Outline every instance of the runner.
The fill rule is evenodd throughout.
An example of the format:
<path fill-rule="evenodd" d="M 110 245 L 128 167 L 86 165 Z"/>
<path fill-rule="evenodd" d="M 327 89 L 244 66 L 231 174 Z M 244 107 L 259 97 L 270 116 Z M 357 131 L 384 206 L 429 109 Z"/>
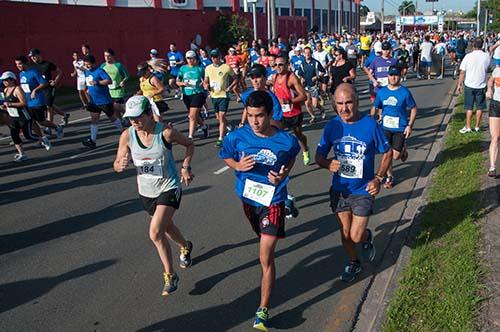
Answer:
<path fill-rule="evenodd" d="M 48 109 L 47 118 L 49 121 L 53 121 L 53 114 L 56 113 L 63 117 L 61 124 L 67 125 L 70 114 L 61 110 L 54 103 L 57 85 L 62 77 L 62 72 L 60 68 L 55 65 L 51 62 L 43 60 L 38 49 L 34 48 L 30 50 L 28 55 L 33 63 L 31 66 L 40 72 L 43 78 L 44 78 L 48 81 L 48 85 L 44 89 L 45 97 L 45 101 L 47 105 L 47 111 Z M 52 80 L 52 75 L 55 71 L 55 76 Z"/>
<path fill-rule="evenodd" d="M 323 68 L 326 73 L 327 70 L 327 65 L 334 59 L 329 59 L 328 52 L 323 49 L 323 45 L 321 41 L 317 41 L 315 45 L 316 45 L 316 49 L 313 53 L 313 58 L 320 63 L 321 67 Z M 318 78 L 319 82 L 320 91 L 319 95 L 319 99 L 321 108 L 324 108 L 325 99 L 327 99 L 327 87 L 329 78 L 328 75 L 322 75 L 320 74 Z"/>
<path fill-rule="evenodd" d="M 184 58 L 182 52 L 178 51 L 175 43 L 171 43 L 169 47 L 170 51 L 167 55 L 169 61 L 170 69 L 170 75 L 169 84 L 172 89 L 176 89 L 175 98 L 179 98 L 180 94 L 179 88 L 176 84 L 176 78 L 178 75 L 180 69 L 184 63 Z"/>
<path fill-rule="evenodd" d="M 427 79 L 430 80 L 431 78 L 432 57 L 432 53 L 434 48 L 433 44 L 430 41 L 430 37 L 431 36 L 428 35 L 424 36 L 424 41 L 420 46 L 420 66 L 417 78 L 422 78 L 421 74 L 427 75 Z"/>
<path fill-rule="evenodd" d="M 498 154 L 498 149 L 500 138 L 500 63 L 497 63 L 495 68 L 488 82 L 486 96 L 490 99 L 489 116 L 489 127 L 491 139 L 489 150 L 489 158 L 490 166 L 487 175 L 490 177 L 496 178 L 497 175 L 496 170 L 496 166 Z"/>
<path fill-rule="evenodd" d="M 85 73 L 84 75 L 85 68 L 83 62 L 83 61 L 79 56 L 78 52 L 74 51 L 72 56 L 73 60 L 72 64 L 74 69 L 72 73 L 70 75 L 77 78 L 76 82 L 77 84 L 77 90 L 81 101 L 83 106 L 87 103 L 88 98 L 85 93 Z"/>
<path fill-rule="evenodd" d="M 112 80 L 106 72 L 96 64 L 96 58 L 92 55 L 86 55 L 83 59 L 86 69 L 85 73 L 86 83 L 86 90 L 89 97 L 89 101 L 85 108 L 90 112 L 91 119 L 90 128 L 90 137 L 83 141 L 82 142 L 83 145 L 92 149 L 97 147 L 96 143 L 98 131 L 98 124 L 101 112 L 104 112 L 115 127 L 122 131 L 123 129 L 121 121 L 114 115 L 113 102 L 109 92 L 108 85 L 112 83 Z"/>
<path fill-rule="evenodd" d="M 225 57 L 225 63 L 231 67 L 234 72 L 233 78 L 238 82 L 233 86 L 233 91 L 237 98 L 237 102 L 241 102 L 240 89 L 239 91 L 240 81 L 245 79 L 241 77 L 241 71 L 240 69 L 242 65 L 240 55 L 239 57 L 236 53 L 236 48 L 233 47 L 229 48 L 228 53 Z"/>
<path fill-rule="evenodd" d="M 160 59 L 153 59 L 149 61 L 141 63 L 137 66 L 137 76 L 139 76 L 139 83 L 140 89 L 137 93 L 152 99 L 158 109 L 159 114 L 153 113 L 153 116 L 156 122 L 162 122 L 162 114 L 169 110 L 169 106 L 164 100 L 163 95 L 165 91 L 165 86 L 157 74 L 165 75 L 166 71 L 165 66 L 167 65 Z"/>
<path fill-rule="evenodd" d="M 373 242 L 373 233 L 367 226 L 374 202 L 374 197 L 380 191 L 380 182 L 386 172 L 392 157 L 392 151 L 384 135 L 383 130 L 372 118 L 361 114 L 358 109 L 358 97 L 352 84 L 343 83 L 337 88 L 335 94 L 335 106 L 339 116 L 332 118 L 325 127 L 316 152 L 316 162 L 320 167 L 328 169 L 333 174 L 332 185 L 330 189 L 330 198 L 332 210 L 339 220 L 341 237 L 344 248 L 348 254 L 349 260 L 340 278 L 345 282 L 352 282 L 361 271 L 361 265 L 354 245 L 362 243 L 362 257 L 371 262 L 375 257 L 376 252 Z M 376 153 L 383 153 L 378 172 L 374 176 L 375 158 Z M 333 148 L 333 158 L 328 158 L 328 154 Z"/>
<path fill-rule="evenodd" d="M 203 86 L 204 76 L 205 76 L 204 71 L 198 64 L 196 53 L 193 51 L 187 51 L 186 56 L 187 64 L 181 67 L 178 74 L 176 84 L 182 88 L 183 96 L 183 101 L 189 113 L 189 134 L 188 138 L 192 139 L 196 128 L 196 124 L 200 125 L 204 134 L 204 138 L 208 138 L 208 125 L 204 123 L 204 122 L 200 115 L 200 110 L 205 102 L 205 95 Z"/>
<path fill-rule="evenodd" d="M 408 158 L 408 154 L 405 142 L 411 134 L 416 117 L 417 111 L 417 107 L 414 99 L 409 89 L 401 85 L 401 70 L 399 67 L 391 66 L 388 73 L 388 86 L 380 89 L 377 95 L 370 113 L 373 118 L 377 112 L 377 119 L 381 121 L 385 135 L 392 148 L 392 155 L 394 160 L 400 159 L 404 162 Z M 384 187 L 388 189 L 393 187 L 394 183 L 394 175 L 392 169 L 392 159 L 387 170 L 387 175 L 384 181 Z M 410 114 L 408 120 L 408 109 L 411 109 Z"/>
<path fill-rule="evenodd" d="M 370 54 L 371 38 L 370 36 L 367 36 L 366 32 L 363 32 L 362 36 L 360 38 L 360 44 L 361 42 L 360 51 L 361 55 L 360 60 L 360 67 L 362 68 L 364 65 L 365 61 L 369 55 Z"/>
<path fill-rule="evenodd" d="M 401 68 L 401 77 L 402 81 L 406 81 L 407 77 L 407 73 L 408 71 L 410 59 L 410 54 L 408 50 L 406 48 L 406 42 L 402 41 L 398 49 L 395 53 L 395 57 L 397 60 L 397 66 Z"/>
<path fill-rule="evenodd" d="M 64 136 L 63 127 L 62 125 L 56 125 L 47 119 L 47 107 L 45 99 L 45 93 L 43 89 L 49 84 L 47 80 L 43 78 L 39 71 L 34 68 L 28 67 L 28 59 L 24 56 L 20 56 L 15 59 L 16 66 L 20 72 L 19 77 L 20 85 L 23 91 L 24 91 L 30 117 L 36 122 L 35 130 L 38 134 L 39 125 L 54 129 L 56 130 L 57 138 L 60 139 Z"/>
<path fill-rule="evenodd" d="M 374 96 L 378 92 L 379 88 L 386 86 L 388 83 L 388 71 L 391 66 L 395 66 L 397 61 L 394 58 L 390 57 L 391 51 L 391 47 L 388 42 L 384 42 L 381 47 L 382 49 L 382 55 L 377 57 L 371 62 L 368 73 L 368 77 L 373 84 L 374 90 Z"/>
<path fill-rule="evenodd" d="M 207 66 L 205 70 L 204 84 L 204 88 L 209 91 L 216 116 L 219 123 L 219 136 L 216 142 L 216 147 L 222 147 L 225 131 L 228 124 L 226 117 L 226 113 L 228 110 L 230 100 L 227 92 L 230 91 L 237 82 L 235 79 L 230 86 L 228 82 L 235 74 L 231 67 L 221 62 L 219 50 L 213 50 L 209 53 L 213 64 Z"/>
<path fill-rule="evenodd" d="M 137 179 L 139 196 L 145 209 L 151 217 L 149 229 L 149 236 L 156 247 L 164 269 L 164 285 L 161 295 L 165 296 L 174 292 L 177 288 L 179 278 L 173 269 L 172 258 L 172 252 L 169 242 L 169 238 L 180 247 L 180 268 L 188 268 L 192 265 L 191 254 L 193 246 L 191 242 L 187 241 L 173 222 L 173 214 L 179 209 L 182 195 L 181 181 L 188 185 L 194 178 L 190 165 L 194 151 L 194 143 L 172 127 L 164 127 L 162 123 L 155 122 L 152 117 L 152 104 L 145 96 L 133 96 L 127 102 L 124 117 L 129 119 L 132 126 L 121 134 L 116 157 L 113 166 L 115 171 L 119 173 L 126 169 L 131 158 L 137 170 Z M 177 173 L 175 160 L 172 153 L 172 149 L 174 142 L 186 147 L 185 154 L 180 173 Z"/>
<path fill-rule="evenodd" d="M 112 83 L 108 85 L 108 87 L 112 100 L 113 98 L 114 116 L 117 118 L 121 118 L 121 116 L 124 111 L 125 95 L 125 91 L 124 86 L 129 77 L 129 73 L 123 65 L 115 59 L 115 54 L 113 50 L 109 48 L 104 53 L 105 64 L 104 62 L 101 67 L 110 77 L 112 79 Z"/>
<path fill-rule="evenodd" d="M 22 162 L 28 158 L 24 150 L 20 136 L 21 131 L 26 139 L 29 139 L 36 142 L 45 147 L 47 151 L 51 148 L 50 142 L 47 138 L 40 135 L 36 135 L 32 133 L 32 122 L 31 118 L 26 110 L 27 102 L 23 90 L 17 84 L 16 76 L 13 72 L 7 71 L 0 76 L 0 81 L 3 81 L 4 91 L 1 95 L 0 106 L 0 124 L 9 126 L 10 134 L 15 147 L 18 153 L 14 155 L 14 162 Z"/>
<path fill-rule="evenodd" d="M 330 92 L 332 95 L 332 101 L 336 88 L 342 83 L 348 83 L 352 84 L 356 77 L 356 65 L 348 61 L 346 51 L 342 49 L 335 50 L 335 61 L 330 68 L 330 75 L 331 83 Z"/>
<path fill-rule="evenodd" d="M 219 155 L 229 167 L 235 170 L 236 180 L 236 192 L 243 204 L 243 209 L 254 231 L 260 239 L 259 250 L 259 256 L 262 270 L 260 303 L 257 309 L 253 328 L 263 331 L 268 331 L 269 325 L 269 307 L 271 294 L 275 280 L 275 267 L 274 254 L 278 239 L 285 237 L 285 200 L 287 196 L 287 189 L 288 177 L 300 148 L 296 138 L 280 129 L 270 125 L 273 111 L 273 101 L 267 91 L 253 91 L 248 98 L 246 106 L 246 112 L 249 124 L 232 132 L 225 137 L 223 146 Z"/>
<path fill-rule="evenodd" d="M 297 76 L 293 73 L 288 71 L 288 64 L 284 56 L 278 56 L 276 59 L 276 69 L 277 73 L 272 76 L 274 91 L 281 105 L 283 113 L 283 120 L 284 128 L 292 129 L 299 142 L 300 145 L 303 152 L 303 161 L 304 165 L 309 165 L 310 161 L 310 153 L 307 144 L 307 138 L 303 133 L 301 128 L 303 121 L 303 115 L 301 105 L 307 98 L 306 93 Z"/>
<path fill-rule="evenodd" d="M 306 109 L 310 116 L 309 123 L 315 123 L 315 117 L 313 108 L 318 109 L 320 112 L 322 120 L 326 118 L 325 112 L 322 106 L 318 102 L 318 98 L 320 94 L 319 86 L 318 85 L 325 70 L 317 60 L 313 58 L 311 48 L 305 46 L 304 51 L 304 60 L 299 69 L 299 75 L 301 78 L 302 83 L 307 93 Z"/>

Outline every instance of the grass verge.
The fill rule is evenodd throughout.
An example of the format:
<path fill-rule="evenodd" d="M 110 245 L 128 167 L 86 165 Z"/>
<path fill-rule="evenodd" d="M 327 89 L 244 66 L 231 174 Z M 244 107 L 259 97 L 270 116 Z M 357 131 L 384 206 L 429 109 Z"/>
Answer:
<path fill-rule="evenodd" d="M 383 328 L 384 332 L 417 331 L 475 331 L 475 318 L 478 307 L 481 269 L 477 255 L 480 238 L 479 226 L 475 222 L 480 216 L 481 207 L 478 203 L 480 188 L 480 178 L 484 157 L 480 148 L 481 135 L 476 133 L 464 135 L 458 132 L 465 122 L 465 114 L 462 97 L 457 103 L 455 112 L 450 121 L 441 163 L 437 168 L 432 180 L 421 222 L 408 265 L 404 271 L 394 297 L 389 306 Z"/>

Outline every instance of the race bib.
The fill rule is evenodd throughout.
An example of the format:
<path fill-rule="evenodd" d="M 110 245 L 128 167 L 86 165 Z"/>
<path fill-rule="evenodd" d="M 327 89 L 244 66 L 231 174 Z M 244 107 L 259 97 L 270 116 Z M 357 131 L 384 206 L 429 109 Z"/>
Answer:
<path fill-rule="evenodd" d="M 87 76 L 86 78 L 86 82 L 87 86 L 91 86 L 93 84 L 91 84 L 93 81 L 93 77 L 91 76 Z"/>
<path fill-rule="evenodd" d="M 19 117 L 19 113 L 17 108 L 13 107 L 7 107 L 7 111 L 10 116 L 13 117 L 14 117 L 18 118 Z"/>
<path fill-rule="evenodd" d="M 210 82 L 210 86 L 213 92 L 220 92 L 221 90 L 221 84 L 218 82 Z"/>
<path fill-rule="evenodd" d="M 350 49 L 347 51 L 348 55 L 353 55 L 354 53 L 354 49 Z"/>
<path fill-rule="evenodd" d="M 289 104 L 283 104 L 281 105 L 283 113 L 287 113 L 291 112 L 291 105 Z"/>
<path fill-rule="evenodd" d="M 155 177 L 162 178 L 163 176 L 163 171 L 162 164 L 160 159 L 156 159 L 154 160 L 134 160 L 134 164 L 136 165 L 137 171 L 139 176 L 148 177 Z"/>
<path fill-rule="evenodd" d="M 170 60 L 169 62 L 171 67 L 175 67 L 177 65 L 176 60 Z"/>
<path fill-rule="evenodd" d="M 197 80 L 195 79 L 188 79 L 186 82 L 188 86 L 188 87 L 195 88 L 197 85 Z"/>
<path fill-rule="evenodd" d="M 338 159 L 340 161 L 341 165 L 339 172 L 341 177 L 355 179 L 361 179 L 363 176 L 363 160 L 361 159 L 356 159 L 347 157 L 339 156 Z"/>
<path fill-rule="evenodd" d="M 377 83 L 378 82 L 380 86 L 384 86 L 388 85 L 388 77 L 383 77 L 385 78 L 381 78 L 377 79 Z"/>
<path fill-rule="evenodd" d="M 390 128 L 399 128 L 399 117 L 387 116 L 387 115 L 383 117 L 383 127 Z"/>
<path fill-rule="evenodd" d="M 29 84 L 25 83 L 23 84 L 21 84 L 21 86 L 22 90 L 26 93 L 30 93 L 31 91 Z"/>
<path fill-rule="evenodd" d="M 275 191 L 275 187 L 271 185 L 264 184 L 250 180 L 251 179 L 246 179 L 244 188 L 243 197 L 247 198 L 260 204 L 266 206 L 270 206 Z"/>
<path fill-rule="evenodd" d="M 117 85 L 115 81 L 113 80 L 111 84 L 108 85 L 108 88 L 111 89 L 116 89 L 117 87 Z"/>

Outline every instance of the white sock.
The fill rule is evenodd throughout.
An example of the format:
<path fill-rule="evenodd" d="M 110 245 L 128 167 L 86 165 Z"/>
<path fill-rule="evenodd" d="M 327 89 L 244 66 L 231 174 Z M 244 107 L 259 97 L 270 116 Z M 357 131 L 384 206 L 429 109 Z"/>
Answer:
<path fill-rule="evenodd" d="M 98 129 L 98 125 L 96 124 L 90 124 L 90 137 L 93 142 L 96 142 L 97 138 Z"/>
<path fill-rule="evenodd" d="M 116 119 L 116 120 L 112 122 L 114 126 L 118 128 L 120 131 L 123 130 L 123 127 L 120 119 Z"/>

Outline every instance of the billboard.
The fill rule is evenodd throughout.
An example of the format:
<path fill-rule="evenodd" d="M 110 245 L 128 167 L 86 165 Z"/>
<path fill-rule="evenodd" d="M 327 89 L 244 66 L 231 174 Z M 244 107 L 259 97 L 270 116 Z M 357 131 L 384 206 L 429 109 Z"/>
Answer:
<path fill-rule="evenodd" d="M 414 25 L 437 25 L 438 23 L 438 16 L 415 16 L 414 23 Z"/>

